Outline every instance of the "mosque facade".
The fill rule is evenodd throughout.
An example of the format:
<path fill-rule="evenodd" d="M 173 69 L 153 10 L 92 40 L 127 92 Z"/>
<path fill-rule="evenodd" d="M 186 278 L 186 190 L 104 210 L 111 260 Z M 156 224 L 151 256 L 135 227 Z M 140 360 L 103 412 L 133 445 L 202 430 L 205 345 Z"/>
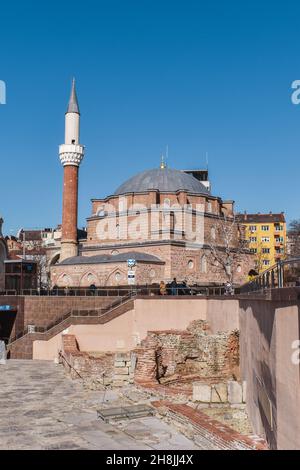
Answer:
<path fill-rule="evenodd" d="M 157 168 L 144 171 L 133 176 L 105 198 L 94 198 L 91 202 L 91 213 L 87 220 L 87 231 L 84 239 L 78 239 L 77 221 L 79 168 L 84 155 L 85 148 L 80 142 L 80 113 L 74 80 L 65 119 L 65 143 L 59 147 L 60 158 L 64 171 L 62 231 L 59 255 L 55 254 L 55 264 L 51 265 L 51 285 L 60 287 L 121 286 L 130 284 L 143 285 L 157 284 L 161 281 L 169 282 L 175 277 L 179 282 L 186 281 L 189 285 L 218 284 L 228 281 L 228 277 L 222 266 L 211 262 L 212 251 L 218 251 L 225 254 L 228 248 L 218 229 L 223 220 L 234 222 L 234 201 L 224 201 L 219 197 L 212 195 L 209 186 L 189 172 L 168 168 L 163 160 Z M 229 269 L 234 272 L 234 283 L 241 283 L 245 281 L 252 259 L 245 251 L 242 256 L 236 257 Z M 235 233 L 232 239 L 230 250 L 237 250 L 237 241 L 240 237 L 238 224 L 234 224 Z"/>

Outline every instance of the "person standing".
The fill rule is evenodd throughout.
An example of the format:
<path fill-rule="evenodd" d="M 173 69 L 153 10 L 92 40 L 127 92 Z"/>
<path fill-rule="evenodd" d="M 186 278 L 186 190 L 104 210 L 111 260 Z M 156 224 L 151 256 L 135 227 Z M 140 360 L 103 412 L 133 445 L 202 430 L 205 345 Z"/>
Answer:
<path fill-rule="evenodd" d="M 162 295 L 166 295 L 166 285 L 164 281 L 161 281 L 160 284 L 160 294 Z"/>
<path fill-rule="evenodd" d="M 177 280 L 178 279 L 174 278 L 170 285 L 171 289 L 171 295 L 177 295 Z"/>

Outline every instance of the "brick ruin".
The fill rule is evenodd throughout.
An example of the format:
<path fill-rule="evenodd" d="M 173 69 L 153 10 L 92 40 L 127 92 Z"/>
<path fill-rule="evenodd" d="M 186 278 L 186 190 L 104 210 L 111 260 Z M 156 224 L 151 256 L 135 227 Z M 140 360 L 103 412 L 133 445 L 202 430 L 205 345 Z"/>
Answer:
<path fill-rule="evenodd" d="M 101 353 L 91 353 L 80 351 L 76 339 L 75 335 L 66 334 L 62 336 L 63 343 L 63 347 L 60 353 L 60 360 L 69 374 L 74 379 L 82 379 L 85 386 L 91 389 L 96 389 L 105 386 L 121 386 L 133 383 L 133 366 L 132 355 L 129 353 L 115 353 L 111 352 Z"/>
<path fill-rule="evenodd" d="M 214 334 L 209 334 L 208 323 L 200 319 L 191 323 L 187 329 L 183 331 L 174 330 L 164 331 L 150 331 L 139 347 L 135 349 L 137 360 L 135 372 L 135 383 L 143 385 L 160 384 L 171 385 L 198 380 L 214 383 L 230 380 L 239 380 L 239 330 Z"/>
<path fill-rule="evenodd" d="M 158 386 L 173 393 L 185 391 L 186 395 L 192 396 L 193 388 L 199 382 L 215 388 L 230 381 L 236 381 L 240 380 L 239 367 L 239 330 L 210 334 L 207 322 L 202 320 L 192 322 L 186 330 L 149 331 L 147 336 L 134 351 L 126 352 L 89 353 L 80 351 L 74 335 L 63 335 L 63 349 L 60 355 L 60 359 L 73 378 L 81 378 L 91 389 L 100 386 L 123 386 L 134 382 L 138 385 L 149 387 Z"/>

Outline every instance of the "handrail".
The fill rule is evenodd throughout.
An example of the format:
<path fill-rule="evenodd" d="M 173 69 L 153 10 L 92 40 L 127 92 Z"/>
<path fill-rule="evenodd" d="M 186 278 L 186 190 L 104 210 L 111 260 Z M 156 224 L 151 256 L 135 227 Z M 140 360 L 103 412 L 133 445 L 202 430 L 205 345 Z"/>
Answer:
<path fill-rule="evenodd" d="M 138 294 L 134 290 L 134 293 L 132 293 L 119 299 L 118 302 L 113 302 L 105 308 L 91 309 L 88 310 L 84 309 L 83 310 L 73 309 L 69 311 L 63 315 L 57 318 L 44 327 L 35 326 L 34 331 L 30 331 L 28 325 L 27 328 L 11 338 L 8 344 L 10 345 L 17 340 L 24 336 L 28 334 L 37 333 L 46 333 L 67 319 L 73 317 L 97 317 L 99 318 L 113 310 L 119 306 L 130 300 Z"/>
<path fill-rule="evenodd" d="M 296 264 L 300 264 L 300 257 L 298 258 L 293 258 L 285 260 L 281 260 L 250 281 L 246 283 L 239 288 L 239 292 L 248 294 L 254 292 L 263 291 L 267 289 L 277 288 L 281 288 L 286 287 L 287 281 L 287 271 L 286 267 L 292 267 Z"/>
<path fill-rule="evenodd" d="M 46 290 L 24 289 L 19 292 L 15 290 L 8 290 L 0 291 L 0 296 L 17 296 L 62 297 L 121 297 L 132 294 L 137 291 L 142 295 L 160 295 L 160 289 L 159 285 L 136 285 L 138 286 L 126 287 L 112 287 L 108 288 L 104 287 L 103 288 L 99 287 L 95 289 L 77 288 Z M 224 285 L 196 285 L 184 287 L 180 284 L 174 289 L 173 287 L 173 295 L 223 295 L 224 291 Z M 167 294 L 171 295 L 172 288 L 167 286 Z"/>

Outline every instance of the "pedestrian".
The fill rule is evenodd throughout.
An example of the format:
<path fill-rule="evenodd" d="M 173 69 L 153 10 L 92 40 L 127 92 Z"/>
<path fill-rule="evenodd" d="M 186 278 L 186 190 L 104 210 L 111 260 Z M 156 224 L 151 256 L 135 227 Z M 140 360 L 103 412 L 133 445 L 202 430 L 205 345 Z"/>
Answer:
<path fill-rule="evenodd" d="M 170 285 L 171 289 L 171 295 L 176 295 L 178 294 L 177 289 L 177 280 L 178 279 L 174 278 Z"/>
<path fill-rule="evenodd" d="M 229 281 L 228 280 L 225 284 L 225 295 L 233 295 L 234 293 L 233 287 L 231 282 Z"/>
<path fill-rule="evenodd" d="M 160 284 L 160 288 L 159 286 L 160 291 L 160 295 L 166 295 L 166 285 L 164 281 L 161 281 Z"/>

